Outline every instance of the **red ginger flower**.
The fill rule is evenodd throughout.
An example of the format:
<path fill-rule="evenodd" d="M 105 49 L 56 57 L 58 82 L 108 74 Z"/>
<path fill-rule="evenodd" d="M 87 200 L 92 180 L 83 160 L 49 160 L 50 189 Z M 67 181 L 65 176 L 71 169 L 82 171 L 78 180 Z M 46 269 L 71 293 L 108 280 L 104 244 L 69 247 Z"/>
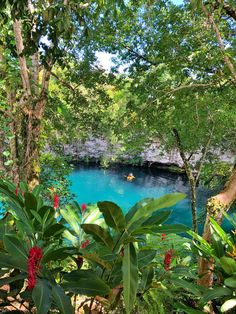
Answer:
<path fill-rule="evenodd" d="M 36 277 L 39 270 L 41 266 L 40 265 L 41 260 L 43 256 L 42 249 L 36 246 L 34 247 L 33 247 L 29 250 L 28 263 L 27 261 L 28 271 L 28 289 L 31 290 L 35 287 L 36 281 Z"/>
<path fill-rule="evenodd" d="M 161 241 L 164 241 L 166 236 L 166 234 L 162 233 L 161 236 Z"/>
<path fill-rule="evenodd" d="M 88 240 L 84 241 L 86 242 L 81 243 L 81 247 L 80 245 L 81 249 L 85 249 L 90 243 L 90 241 Z"/>
<path fill-rule="evenodd" d="M 19 192 L 19 188 L 17 186 L 15 192 L 16 196 L 18 196 Z"/>
<path fill-rule="evenodd" d="M 54 196 L 54 200 L 53 207 L 55 209 L 57 209 L 59 205 L 59 197 L 56 193 Z"/>
<path fill-rule="evenodd" d="M 165 253 L 164 262 L 164 267 L 167 272 L 170 268 L 170 266 L 173 255 L 174 250 L 171 249 L 169 250 Z"/>
<path fill-rule="evenodd" d="M 83 215 L 87 207 L 86 204 L 83 203 L 81 206 L 82 209 L 82 213 Z"/>

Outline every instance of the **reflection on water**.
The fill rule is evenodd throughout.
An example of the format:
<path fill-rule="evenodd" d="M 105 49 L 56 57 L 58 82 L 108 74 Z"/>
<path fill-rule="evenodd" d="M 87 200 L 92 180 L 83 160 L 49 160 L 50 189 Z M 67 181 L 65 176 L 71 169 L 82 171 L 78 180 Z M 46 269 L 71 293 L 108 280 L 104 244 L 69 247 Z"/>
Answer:
<path fill-rule="evenodd" d="M 71 190 L 76 196 L 76 200 L 80 203 L 95 203 L 99 201 L 109 200 L 117 203 L 125 212 L 137 202 L 142 199 L 148 197 L 159 197 L 167 193 L 180 192 L 184 193 L 188 196 L 183 200 L 173 207 L 173 211 L 169 222 L 174 223 L 182 223 L 191 226 L 191 207 L 189 195 L 189 186 L 185 176 L 157 169 L 125 166 L 117 166 L 104 170 L 95 165 L 86 166 L 82 165 L 78 168 L 76 168 L 70 177 L 72 184 Z M 206 200 L 210 193 L 210 192 L 201 188 L 198 188 L 198 212 L 204 205 Z M 130 171 L 134 174 L 135 180 L 129 183 L 125 178 Z"/>

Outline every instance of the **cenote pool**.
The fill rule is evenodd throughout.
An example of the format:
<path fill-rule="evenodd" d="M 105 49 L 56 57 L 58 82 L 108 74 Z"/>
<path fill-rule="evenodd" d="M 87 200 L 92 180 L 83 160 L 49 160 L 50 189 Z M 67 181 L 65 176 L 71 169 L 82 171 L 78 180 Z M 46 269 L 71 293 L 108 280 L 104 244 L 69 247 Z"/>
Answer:
<path fill-rule="evenodd" d="M 179 192 L 185 193 L 188 196 L 183 200 L 173 207 L 173 211 L 168 223 L 182 223 L 191 226 L 191 207 L 189 195 L 189 187 L 185 176 L 168 172 L 166 171 L 152 168 L 148 168 L 124 166 L 115 166 L 108 169 L 102 169 L 95 165 L 81 165 L 76 167 L 70 177 L 72 183 L 71 190 L 76 196 L 76 200 L 80 203 L 95 203 L 99 201 L 112 201 L 118 204 L 123 210 L 125 212 L 137 202 L 142 199 L 148 197 L 154 197 L 156 198 L 168 193 Z M 213 194 L 212 192 L 200 187 L 198 189 L 198 212 L 203 207 L 208 196 Z M 135 175 L 135 180 L 129 183 L 124 177 L 131 172 Z"/>

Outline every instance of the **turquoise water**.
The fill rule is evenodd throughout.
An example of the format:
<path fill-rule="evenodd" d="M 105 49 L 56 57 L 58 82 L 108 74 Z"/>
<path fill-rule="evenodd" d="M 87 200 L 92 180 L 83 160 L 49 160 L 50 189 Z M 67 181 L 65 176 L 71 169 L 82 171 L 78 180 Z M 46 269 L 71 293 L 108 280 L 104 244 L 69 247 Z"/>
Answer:
<path fill-rule="evenodd" d="M 106 169 L 99 168 L 98 166 L 89 166 L 81 165 L 80 167 L 76 168 L 71 175 L 70 178 L 72 182 L 71 191 L 76 195 L 76 199 L 80 204 L 85 203 L 95 203 L 99 201 L 112 201 L 118 204 L 123 210 L 125 212 L 137 202 L 142 199 L 148 197 L 153 197 L 157 198 L 167 193 L 180 192 L 184 193 L 188 196 L 183 200 L 173 207 L 173 211 L 169 221 L 169 223 L 182 223 L 191 226 L 191 206 L 189 196 L 189 189 L 187 180 L 184 176 L 167 172 L 162 170 L 146 168 L 122 166 Z M 207 198 L 207 190 L 199 189 L 199 210 Z M 135 180 L 131 182 L 127 182 L 124 176 L 131 172 L 135 175 Z"/>

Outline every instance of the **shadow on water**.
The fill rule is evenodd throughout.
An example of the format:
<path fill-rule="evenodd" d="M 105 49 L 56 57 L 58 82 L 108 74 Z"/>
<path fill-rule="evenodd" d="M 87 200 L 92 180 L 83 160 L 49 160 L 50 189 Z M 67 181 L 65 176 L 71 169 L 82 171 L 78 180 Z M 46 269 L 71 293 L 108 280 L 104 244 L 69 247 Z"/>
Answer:
<path fill-rule="evenodd" d="M 160 169 L 117 165 L 107 169 L 103 169 L 96 165 L 86 165 L 82 164 L 78 167 L 76 167 L 70 177 L 72 183 L 71 190 L 76 196 L 76 200 L 80 203 L 94 203 L 105 200 L 117 203 L 125 212 L 137 202 L 146 197 L 159 197 L 167 193 L 180 192 L 187 195 L 186 199 L 173 206 L 173 211 L 168 223 L 180 223 L 191 226 L 191 212 L 190 191 L 188 182 L 185 176 L 181 174 L 171 173 Z M 198 186 L 198 214 L 205 205 L 207 197 L 214 195 L 214 192 Z M 132 182 L 128 182 L 125 178 L 131 172 L 134 174 L 135 178 Z M 224 224 L 227 229 L 230 227 L 226 224 Z M 200 223 L 200 230 L 202 230 L 202 226 Z"/>

